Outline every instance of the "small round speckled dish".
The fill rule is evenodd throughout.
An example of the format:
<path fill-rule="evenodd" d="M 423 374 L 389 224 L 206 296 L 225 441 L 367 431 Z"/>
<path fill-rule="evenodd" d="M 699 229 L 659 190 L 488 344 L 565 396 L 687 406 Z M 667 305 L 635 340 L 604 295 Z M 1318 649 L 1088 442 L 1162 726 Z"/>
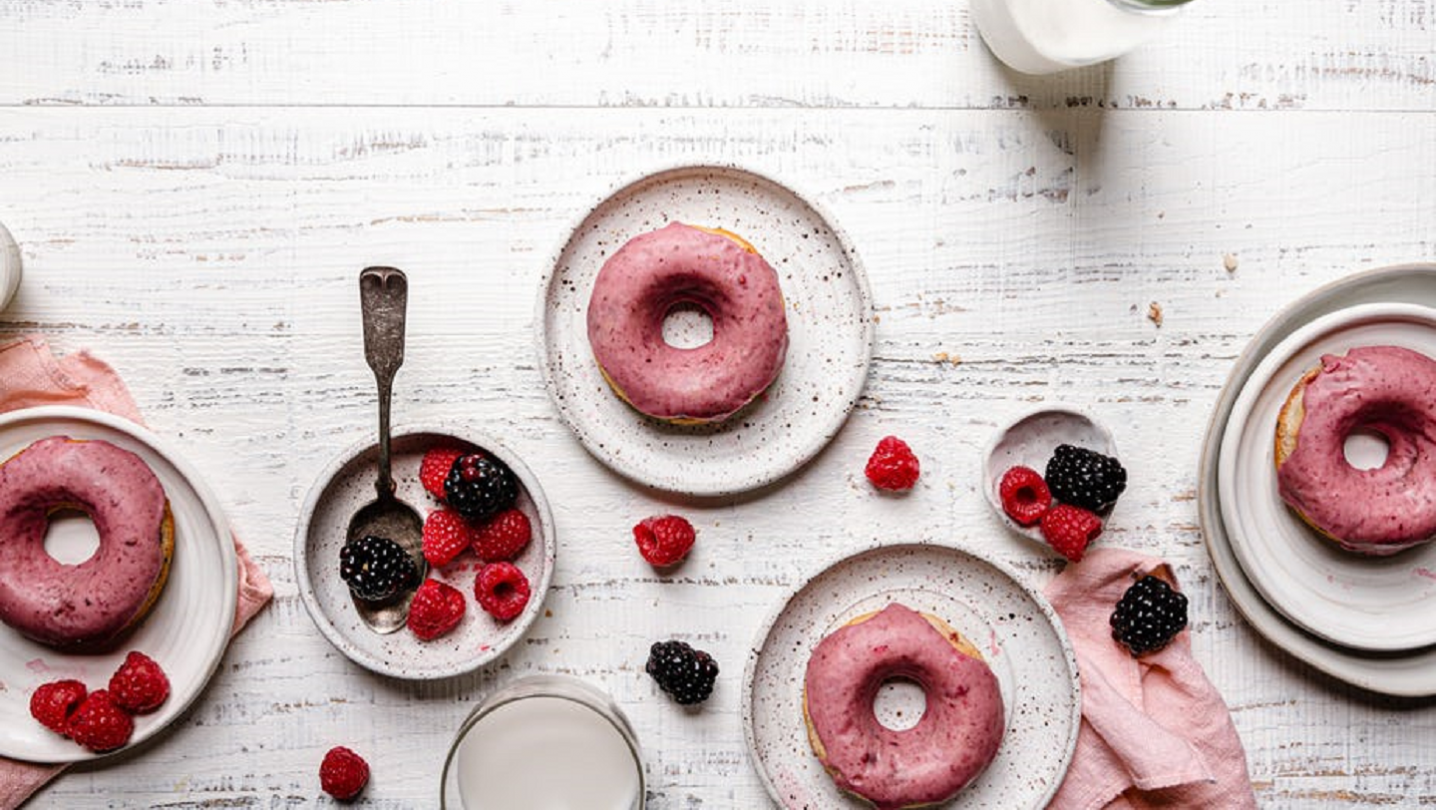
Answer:
<path fill-rule="evenodd" d="M 61 763 L 91 760 L 100 757 L 39 725 L 29 714 L 29 696 L 42 682 L 71 678 L 80 680 L 93 690 L 106 683 L 130 650 L 141 650 L 163 666 L 171 683 L 171 696 L 157 711 L 136 718 L 134 735 L 122 751 L 144 742 L 181 717 L 202 692 L 226 650 L 237 599 L 238 565 L 230 532 L 216 497 L 198 474 L 168 442 L 126 419 L 90 409 L 67 407 L 45 407 L 13 411 L 0 417 L 0 459 L 7 459 L 39 439 L 59 435 L 88 440 L 104 440 L 136 454 L 148 464 L 163 485 L 173 515 L 175 548 L 167 583 L 147 617 L 112 650 L 90 654 L 59 651 L 27 639 L 0 623 L 0 755 L 33 762 Z M 92 522 L 80 518 L 52 521 L 45 547 L 63 561 L 77 563 L 98 540 Z"/>
<path fill-rule="evenodd" d="M 862 392 L 871 354 L 873 331 L 870 295 L 862 265 L 844 233 L 810 203 L 776 182 L 737 168 L 701 166 L 667 170 L 626 185 L 595 207 L 572 233 L 555 258 L 550 274 L 541 286 L 536 320 L 539 358 L 549 392 L 561 416 L 590 453 L 622 475 L 663 490 L 708 497 L 743 492 L 776 481 L 805 464 L 837 433 Z M 607 258 L 631 238 L 673 222 L 729 229 L 753 244 L 777 271 L 785 301 L 790 343 L 782 371 L 768 390 L 742 411 L 718 425 L 678 426 L 643 416 L 615 395 L 603 378 L 587 339 L 587 308 L 597 273 Z M 671 317 L 674 345 L 699 345 L 706 338 L 700 325 Z"/>
<path fill-rule="evenodd" d="M 1055 448 L 1062 444 L 1070 444 L 1120 459 L 1111 433 L 1091 417 L 1077 410 L 1063 407 L 1049 407 L 1026 414 L 995 434 L 985 453 L 983 471 L 986 498 L 999 519 L 1012 531 L 1046 546 L 1039 526 L 1021 526 L 1010 518 L 1001 506 L 1000 485 L 1003 475 L 1013 466 L 1026 466 L 1043 474 Z"/>
<path fill-rule="evenodd" d="M 439 428 L 406 427 L 393 433 L 392 465 L 397 497 L 425 516 L 443 506 L 423 489 L 417 474 L 424 453 L 434 447 L 482 448 L 509 466 L 522 485 L 517 505 L 529 518 L 534 531 L 531 542 L 514 562 L 530 581 L 531 597 L 523 613 L 509 622 L 499 622 L 481 609 L 472 595 L 478 559 L 467 550 L 445 568 L 431 568 L 429 575 L 452 585 L 466 596 L 465 616 L 455 629 L 433 641 L 422 641 L 406 628 L 385 636 L 375 633 L 364 624 L 339 573 L 339 549 L 343 546 L 349 521 L 357 509 L 372 500 L 378 449 L 372 442 L 359 443 L 333 461 L 312 488 L 301 513 L 295 540 L 295 570 L 301 596 L 313 621 L 330 642 L 353 661 L 374 672 L 402 679 L 423 680 L 444 678 L 468 672 L 491 662 L 519 640 L 540 612 L 552 577 L 556 544 L 553 516 L 543 492 L 528 466 L 496 440 L 467 429 L 458 432 Z"/>
<path fill-rule="evenodd" d="M 1247 577 L 1269 603 L 1310 633 L 1354 649 L 1388 652 L 1418 649 L 1436 642 L 1436 543 L 1428 543 L 1385 558 L 1347 552 L 1315 532 L 1284 504 L 1279 494 L 1274 459 L 1274 431 L 1280 411 L 1294 383 L 1326 354 L 1342 354 L 1356 346 L 1398 345 L 1436 357 L 1436 310 L 1412 304 L 1360 304 L 1313 320 L 1271 350 L 1249 378 L 1234 405 L 1221 444 L 1217 472 L 1221 514 L 1233 550 Z"/>
<path fill-rule="evenodd" d="M 854 618 L 896 602 L 943 619 L 977 645 L 1001 684 L 1008 726 L 999 752 L 987 770 L 943 807 L 1019 809 L 1044 807 L 1061 783 L 1075 747 L 1080 717 L 1080 689 L 1075 655 L 1058 617 L 1044 598 L 1004 568 L 961 548 L 928 544 L 882 545 L 841 559 L 818 573 L 782 604 L 759 633 L 748 657 L 742 696 L 745 735 L 750 757 L 774 801 L 788 810 L 852 810 L 868 806 L 839 791 L 810 748 L 802 708 L 804 675 L 811 651 L 825 637 Z M 900 683 L 885 685 L 874 705 L 882 723 L 901 729 L 901 715 L 920 717 L 920 694 Z"/>

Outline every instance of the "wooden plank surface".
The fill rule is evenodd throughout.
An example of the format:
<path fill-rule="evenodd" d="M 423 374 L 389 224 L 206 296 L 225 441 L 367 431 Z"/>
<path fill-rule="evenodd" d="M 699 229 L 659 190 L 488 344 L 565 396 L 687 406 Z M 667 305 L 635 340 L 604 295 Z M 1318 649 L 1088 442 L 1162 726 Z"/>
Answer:
<path fill-rule="evenodd" d="M 965 3 L 627 3 L 581 4 L 334 2 L 48 3 L 0 1 L 0 214 L 20 242 L 27 272 L 18 300 L 0 316 L 0 339 L 39 331 L 64 352 L 88 348 L 117 366 L 155 430 L 175 439 L 218 492 L 238 532 L 276 582 L 277 599 L 234 644 L 206 695 L 174 729 L 132 756 L 63 775 L 33 807 L 322 806 L 315 771 L 328 746 L 347 743 L 376 766 L 367 807 L 434 807 L 442 754 L 461 717 L 492 688 L 526 672 L 573 672 L 608 690 L 632 719 L 645 748 L 653 809 L 769 806 L 744 749 L 739 708 L 743 659 L 767 613 L 825 562 L 875 541 L 918 539 L 970 542 L 1040 585 L 1060 567 L 1051 555 L 1002 531 L 979 494 L 978 455 L 999 423 L 1046 402 L 1078 404 L 1113 426 L 1133 480 L 1103 541 L 1170 558 L 1193 600 L 1193 650 L 1231 706 L 1264 807 L 1407 807 L 1436 797 L 1432 705 L 1374 697 L 1316 674 L 1258 637 L 1236 613 L 1212 571 L 1196 521 L 1196 466 L 1206 422 L 1236 355 L 1273 312 L 1308 291 L 1356 270 L 1431 257 L 1436 241 L 1436 150 L 1430 2 L 1196 4 L 1167 40 L 1114 65 L 1038 82 L 998 71 L 971 32 Z M 829 449 L 781 485 L 743 498 L 696 501 L 653 494 L 616 477 L 581 449 L 544 393 L 532 334 L 541 281 L 553 252 L 588 208 L 620 184 L 663 167 L 697 163 L 737 164 L 768 175 L 822 204 L 850 235 L 868 269 L 878 320 L 874 362 L 860 406 Z M 372 429 L 371 377 L 362 362 L 354 274 L 373 262 L 406 267 L 413 280 L 407 360 L 395 393 L 397 422 L 457 420 L 502 435 L 543 480 L 560 528 L 559 562 L 547 608 L 524 644 L 485 671 L 438 684 L 409 685 L 366 674 L 323 641 L 298 600 L 290 556 L 299 506 L 326 462 Z M 700 641 L 724 666 L 715 698 L 697 715 L 674 710 L 641 671 L 649 642 L 669 635 Z M 701 533 L 695 556 L 673 576 L 656 576 L 634 553 L 628 529 L 641 516 L 674 509 L 691 516 Z M 877 438 L 902 434 L 924 458 L 923 483 L 906 499 L 874 495 L 860 469 Z"/>
<path fill-rule="evenodd" d="M 734 0 L 722 4 L 644 0 L 553 4 L 504 1 L 410 3 L 403 0 L 132 0 L 125 2 L 2 0 L 0 104 L 624 106 L 703 107 L 1061 108 L 1070 104 L 1151 109 L 1430 110 L 1436 98 L 1436 61 L 1432 57 L 1436 0 L 1196 2 L 1159 42 L 1115 63 L 1048 80 L 1026 79 L 1001 69 L 984 48 L 961 0 L 838 0 Z"/>

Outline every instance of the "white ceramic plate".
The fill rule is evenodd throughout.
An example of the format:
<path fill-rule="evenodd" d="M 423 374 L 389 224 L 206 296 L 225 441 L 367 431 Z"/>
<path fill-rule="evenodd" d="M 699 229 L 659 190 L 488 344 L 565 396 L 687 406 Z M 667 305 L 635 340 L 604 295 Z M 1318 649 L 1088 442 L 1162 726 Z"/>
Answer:
<path fill-rule="evenodd" d="M 873 334 L 870 296 L 862 266 L 845 235 L 811 204 L 777 183 L 742 169 L 706 166 L 673 169 L 643 178 L 618 190 L 591 211 L 560 250 L 540 291 L 537 317 L 539 358 L 549 392 L 562 417 L 590 453 L 618 472 L 641 483 L 669 491 L 708 496 L 742 492 L 773 482 L 805 464 L 837 433 L 862 391 L 870 358 Z M 752 243 L 777 271 L 786 304 L 790 343 L 783 368 L 774 384 L 750 406 L 719 425 L 677 426 L 643 416 L 616 396 L 602 377 L 587 339 L 586 312 L 596 276 L 605 260 L 631 238 L 676 221 L 731 230 Z"/>
<path fill-rule="evenodd" d="M 1349 553 L 1316 533 L 1285 506 L 1278 493 L 1274 457 L 1274 425 L 1293 384 L 1325 354 L 1342 354 L 1357 346 L 1398 345 L 1436 357 L 1436 310 L 1405 304 L 1357 305 L 1320 318 L 1293 333 L 1266 356 L 1244 385 L 1225 429 L 1218 468 L 1218 494 L 1230 544 L 1247 577 L 1270 604 L 1308 631 L 1339 644 L 1358 649 L 1384 651 L 1410 650 L 1436 642 L 1436 544 L 1427 544 L 1387 558 Z"/>
<path fill-rule="evenodd" d="M 556 545 L 555 525 L 547 499 L 527 465 L 495 439 L 466 429 L 407 427 L 392 433 L 391 466 L 398 499 L 415 509 L 422 518 L 443 505 L 424 490 L 418 476 L 423 454 L 432 447 L 482 448 L 509 466 L 522 486 L 517 505 L 529 517 L 534 538 L 514 562 L 530 581 L 531 597 L 522 614 L 508 622 L 499 622 L 480 608 L 472 592 L 479 559 L 469 550 L 441 569 L 431 567 L 428 576 L 448 583 L 465 595 L 465 615 L 457 627 L 437 639 L 423 642 L 405 627 L 384 636 L 365 626 L 339 573 L 339 553 L 355 511 L 374 500 L 378 450 L 374 442 L 359 443 L 334 460 L 314 485 L 302 510 L 295 540 L 295 570 L 301 596 L 314 623 L 332 644 L 353 661 L 374 672 L 398 678 L 421 680 L 445 678 L 474 670 L 500 656 L 523 635 L 540 612 L 552 578 Z"/>
<path fill-rule="evenodd" d="M 803 682 L 809 655 L 820 640 L 854 618 L 896 602 L 942 618 L 977 645 L 998 678 L 1006 708 L 1007 728 L 999 753 L 987 770 L 943 807 L 1020 809 L 1044 807 L 1062 781 L 1074 749 L 1080 718 L 1080 695 L 1076 659 L 1060 621 L 1046 600 L 1005 569 L 968 551 L 939 544 L 883 545 L 837 561 L 813 577 L 779 608 L 760 632 L 748 657 L 743 695 L 745 734 L 750 756 L 773 799 L 789 810 L 854 810 L 868 806 L 838 790 L 809 747 L 802 709 Z M 879 719 L 891 722 L 880 697 Z M 891 698 L 901 708 L 903 694 Z"/>
<path fill-rule="evenodd" d="M 1335 678 L 1375 692 L 1408 697 L 1436 695 L 1436 646 L 1394 655 L 1378 655 L 1334 645 L 1302 630 L 1265 601 L 1244 573 L 1231 546 L 1228 531 L 1221 514 L 1217 472 L 1221 442 L 1235 402 L 1250 375 L 1266 354 L 1293 332 L 1312 321 L 1331 312 L 1366 303 L 1394 302 L 1436 307 L 1436 264 L 1411 264 L 1366 271 L 1327 285 L 1301 298 L 1277 314 L 1256 335 L 1238 359 L 1215 406 L 1204 443 L 1198 488 L 1198 508 L 1204 538 L 1215 569 L 1234 604 L 1260 634 L 1298 659 Z"/>
<path fill-rule="evenodd" d="M 34 762 L 61 763 L 93 759 L 98 757 L 43 727 L 29 715 L 29 698 L 34 689 L 45 682 L 69 678 L 80 680 L 92 690 L 103 687 L 131 649 L 143 652 L 161 664 L 171 683 L 171 696 L 156 712 L 135 718 L 135 732 L 127 748 L 146 741 L 179 717 L 203 690 L 226 649 L 237 600 L 238 570 L 232 539 L 218 502 L 194 469 L 166 442 L 129 421 L 102 412 L 72 407 L 47 407 L 16 411 L 0 416 L 0 459 L 7 459 L 39 439 L 59 435 L 80 439 L 102 439 L 137 454 L 152 468 L 166 491 L 174 519 L 175 545 L 169 579 L 149 615 L 116 649 L 100 654 L 61 653 L 27 639 L 0 623 L 0 755 Z M 56 525 L 46 543 L 63 547 L 68 540 L 83 545 L 83 535 L 95 538 L 93 527 L 66 521 Z"/>
<path fill-rule="evenodd" d="M 988 503 L 1003 523 L 1012 531 L 1049 548 L 1038 525 L 1022 526 L 1010 518 L 1003 509 L 1000 488 L 1003 475 L 1014 466 L 1026 466 L 1044 475 L 1048 462 L 1059 445 L 1068 444 L 1094 451 L 1110 457 L 1119 458 L 1111 432 L 1087 415 L 1069 408 L 1049 407 L 1026 414 L 995 434 L 985 453 L 983 472 Z M 1104 525 L 1111 511 L 1103 515 Z"/>

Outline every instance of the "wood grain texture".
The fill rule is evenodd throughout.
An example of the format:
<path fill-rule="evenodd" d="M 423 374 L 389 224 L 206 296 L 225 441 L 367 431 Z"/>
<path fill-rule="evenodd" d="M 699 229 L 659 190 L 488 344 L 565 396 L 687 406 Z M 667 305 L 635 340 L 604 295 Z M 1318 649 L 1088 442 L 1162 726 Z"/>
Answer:
<path fill-rule="evenodd" d="M 1430 55 L 1436 7 L 1430 2 L 1196 4 L 1164 43 L 1107 66 L 1038 82 L 998 71 L 971 31 L 965 3 L 625 2 L 583 4 L 335 2 L 0 2 L 0 216 L 21 244 L 27 272 L 17 301 L 0 316 L 0 339 L 39 331 L 64 352 L 87 348 L 117 366 L 156 431 L 173 438 L 217 490 L 237 530 L 276 582 L 277 598 L 233 644 L 208 692 L 172 731 L 122 759 L 64 775 L 32 807 L 320 807 L 316 766 L 328 746 L 348 744 L 375 763 L 367 807 L 434 807 L 443 752 L 461 717 L 496 686 L 526 672 L 572 672 L 610 691 L 634 723 L 645 749 L 654 810 L 769 806 L 744 749 L 739 704 L 743 660 L 764 617 L 823 563 L 877 540 L 965 541 L 1042 584 L 1060 567 L 1052 555 L 1003 531 L 979 494 L 979 453 L 1000 422 L 1046 402 L 1078 404 L 1112 426 L 1133 480 L 1103 540 L 1170 558 L 1193 601 L 1193 650 L 1231 706 L 1264 807 L 1403 807 L 1436 801 L 1436 706 L 1374 697 L 1317 675 L 1259 638 L 1234 611 L 1213 573 L 1196 523 L 1196 465 L 1208 417 L 1237 353 L 1279 306 L 1354 270 L 1432 257 L 1436 244 L 1436 69 Z M 850 235 L 868 269 L 878 318 L 875 357 L 864 399 L 832 446 L 785 482 L 745 497 L 698 501 L 655 494 L 618 478 L 587 455 L 559 420 L 543 389 L 531 334 L 546 263 L 580 217 L 614 187 L 661 167 L 730 162 L 768 175 L 821 203 Z M 289 554 L 300 504 L 326 462 L 373 429 L 372 380 L 362 360 L 355 276 L 362 265 L 403 266 L 412 278 L 408 357 L 396 383 L 395 422 L 458 421 L 501 434 L 534 468 L 555 508 L 561 548 L 546 614 L 521 646 L 484 672 L 436 684 L 411 685 L 371 676 L 337 654 L 314 628 L 298 598 Z M 675 710 L 641 671 L 649 642 L 673 635 L 711 650 L 724 668 L 714 699 L 697 715 Z M 634 553 L 628 527 L 643 516 L 677 509 L 699 528 L 696 554 L 673 575 L 657 575 Z M 923 457 L 923 482 L 906 498 L 875 495 L 860 474 L 870 448 L 887 433 L 903 435 Z"/>
<path fill-rule="evenodd" d="M 1436 99 L 1436 62 L 1432 58 L 1436 0 L 1197 2 L 1158 43 L 1114 64 L 1044 80 L 1026 79 L 1001 69 L 983 47 L 961 0 L 839 0 L 734 0 L 721 4 L 640 0 L 557 4 L 502 1 L 410 3 L 403 0 L 132 0 L 125 2 L 2 0 L 0 50 L 8 64 L 0 74 L 0 103 L 82 105 L 405 105 L 528 106 L 1058 108 L 1072 105 L 1148 109 L 1430 110 Z"/>

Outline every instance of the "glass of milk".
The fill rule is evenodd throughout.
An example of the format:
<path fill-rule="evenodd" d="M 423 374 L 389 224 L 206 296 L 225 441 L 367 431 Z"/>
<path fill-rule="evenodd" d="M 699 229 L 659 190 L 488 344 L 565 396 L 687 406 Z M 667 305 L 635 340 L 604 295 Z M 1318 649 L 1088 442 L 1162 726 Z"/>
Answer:
<path fill-rule="evenodd" d="M 448 754 L 441 784 L 441 807 L 461 810 L 642 810 L 645 800 L 645 781 L 639 745 L 624 715 L 605 693 L 573 677 L 542 675 L 523 678 L 489 696 L 464 721 Z"/>
<path fill-rule="evenodd" d="M 1013 69 L 1030 74 L 1046 74 L 1109 60 L 1135 48 L 1157 35 L 1179 12 L 1189 0 L 971 0 L 972 17 L 984 40 L 996 56 Z"/>
<path fill-rule="evenodd" d="M 21 278 L 21 258 L 18 246 L 9 232 L 4 225 L 0 223 L 0 310 L 4 309 L 12 299 L 18 288 Z"/>

